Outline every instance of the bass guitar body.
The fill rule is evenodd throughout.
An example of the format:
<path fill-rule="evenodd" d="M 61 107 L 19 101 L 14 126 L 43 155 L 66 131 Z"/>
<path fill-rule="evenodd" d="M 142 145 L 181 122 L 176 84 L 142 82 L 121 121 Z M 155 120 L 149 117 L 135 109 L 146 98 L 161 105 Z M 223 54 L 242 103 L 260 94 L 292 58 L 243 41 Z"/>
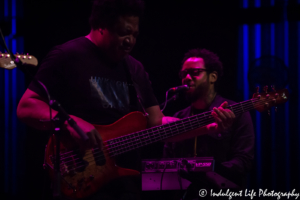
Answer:
<path fill-rule="evenodd" d="M 104 147 L 102 152 L 97 149 L 90 149 L 82 153 L 73 149 L 65 148 L 69 146 L 68 141 L 62 141 L 60 145 L 61 157 L 60 162 L 61 179 L 60 181 L 62 194 L 67 197 L 73 199 L 78 199 L 88 197 L 96 192 L 104 185 L 113 180 L 123 176 L 130 176 L 139 175 L 140 173 L 135 170 L 127 169 L 116 166 L 115 161 L 110 155 L 110 149 L 107 141 L 113 139 L 138 131 L 145 129 L 147 125 L 147 119 L 141 112 L 132 112 L 110 125 L 95 125 L 95 127 L 102 137 Z M 48 142 L 45 153 L 45 161 L 49 168 L 50 177 L 53 177 L 54 169 L 56 141 L 53 135 Z"/>

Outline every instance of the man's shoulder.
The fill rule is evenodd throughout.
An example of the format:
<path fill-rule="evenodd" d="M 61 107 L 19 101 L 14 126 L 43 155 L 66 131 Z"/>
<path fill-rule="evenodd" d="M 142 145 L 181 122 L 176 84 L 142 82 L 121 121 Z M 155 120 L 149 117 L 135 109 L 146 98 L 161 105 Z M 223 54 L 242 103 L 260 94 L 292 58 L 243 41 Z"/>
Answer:
<path fill-rule="evenodd" d="M 127 55 L 125 59 L 128 65 L 134 67 L 142 67 L 142 66 L 141 62 L 136 59 L 130 55 Z"/>
<path fill-rule="evenodd" d="M 68 41 L 62 44 L 56 46 L 56 47 L 54 48 L 59 49 L 65 52 L 73 52 L 82 51 L 85 46 L 86 48 L 88 41 L 87 41 L 88 39 L 83 36 L 82 37 L 76 38 Z"/>
<path fill-rule="evenodd" d="M 87 54 L 89 54 L 87 50 L 89 45 L 88 44 L 87 38 L 83 37 L 79 37 L 79 38 L 74 39 L 59 45 L 54 46 L 48 53 L 46 57 L 43 59 L 42 64 L 47 63 L 53 63 L 53 61 L 61 63 L 68 62 L 80 57 L 80 55 Z M 57 64 L 57 63 L 55 65 L 59 66 Z"/>
<path fill-rule="evenodd" d="M 191 112 L 191 106 L 188 106 L 188 107 L 177 112 L 173 115 L 173 117 L 180 118 L 184 118 L 189 116 Z"/>

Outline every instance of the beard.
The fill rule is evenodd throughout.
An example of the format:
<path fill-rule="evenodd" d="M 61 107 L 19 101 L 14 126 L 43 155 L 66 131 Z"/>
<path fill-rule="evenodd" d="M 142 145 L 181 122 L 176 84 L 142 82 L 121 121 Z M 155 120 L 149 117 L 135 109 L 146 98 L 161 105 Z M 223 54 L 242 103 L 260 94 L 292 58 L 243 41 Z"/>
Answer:
<path fill-rule="evenodd" d="M 198 100 L 199 99 L 204 98 L 206 96 L 209 89 L 209 80 L 205 81 L 207 82 L 204 82 L 196 87 L 193 91 L 187 92 L 186 93 L 186 98 L 189 103 L 192 103 Z"/>

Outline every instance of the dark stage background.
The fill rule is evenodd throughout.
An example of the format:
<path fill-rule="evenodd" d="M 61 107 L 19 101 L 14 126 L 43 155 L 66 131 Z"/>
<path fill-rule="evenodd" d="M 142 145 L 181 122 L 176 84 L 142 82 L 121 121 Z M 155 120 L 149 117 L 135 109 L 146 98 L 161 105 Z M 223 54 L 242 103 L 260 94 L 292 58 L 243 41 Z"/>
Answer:
<path fill-rule="evenodd" d="M 255 189 L 259 188 L 285 192 L 295 189 L 300 193 L 300 155 L 299 100 L 299 72 L 300 36 L 299 8 L 300 2 L 296 0 L 261 0 L 243 0 L 197 0 L 175 1 L 146 0 L 146 14 L 140 25 L 140 34 L 135 47 L 131 55 L 141 61 L 149 74 L 157 99 L 162 103 L 165 99 L 165 92 L 170 88 L 181 84 L 178 75 L 184 53 L 193 48 L 206 48 L 218 54 L 224 66 L 224 76 L 220 85 L 220 92 L 224 97 L 238 101 L 247 100 L 255 90 L 255 86 L 260 85 L 269 74 L 254 70 L 256 77 L 261 77 L 250 83 L 247 78 L 248 70 L 259 66 L 263 68 L 274 60 L 279 59 L 283 63 L 275 76 L 275 81 L 266 82 L 275 85 L 278 78 L 280 87 L 288 87 L 291 97 L 288 105 L 278 107 L 278 112 L 276 116 L 272 108 L 270 118 L 266 113 L 257 115 L 257 111 L 251 112 L 257 135 L 256 160 L 248 181 L 248 189 Z M 47 135 L 27 128 L 16 119 L 15 112 L 16 106 L 27 85 L 29 77 L 24 78 L 23 74 L 15 69 L 9 72 L 0 68 L 0 101 L 1 173 L 0 178 L 5 187 L 1 187 L 1 192 L 5 198 L 41 199 L 44 179 L 44 173 L 42 168 L 44 148 L 47 140 Z M 49 50 L 54 46 L 89 33 L 88 20 L 91 8 L 91 0 L 55 0 L 49 1 L 27 0 L 1 0 L 1 28 L 10 46 L 14 45 L 13 40 L 18 41 L 12 52 L 27 53 L 36 56 L 40 63 Z M 162 142 L 144 149 L 144 155 L 149 158 L 156 158 L 161 156 Z M 170 115 L 187 105 L 182 96 L 175 102 L 171 102 L 167 107 L 165 114 Z M 258 61 L 259 65 L 254 63 L 255 59 L 272 55 L 266 63 Z M 15 25 L 17 31 L 11 31 Z M 46 181 L 46 188 L 50 184 Z M 12 12 L 15 6 L 16 13 Z"/>

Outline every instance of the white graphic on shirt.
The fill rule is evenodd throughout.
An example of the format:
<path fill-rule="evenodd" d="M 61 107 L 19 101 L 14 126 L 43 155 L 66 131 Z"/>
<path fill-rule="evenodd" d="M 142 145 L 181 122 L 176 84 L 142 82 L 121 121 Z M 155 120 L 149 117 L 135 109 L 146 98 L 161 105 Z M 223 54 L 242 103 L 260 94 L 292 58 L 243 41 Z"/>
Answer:
<path fill-rule="evenodd" d="M 110 79 L 99 77 L 92 77 L 89 80 L 91 88 L 91 94 L 93 98 L 95 98 L 99 99 L 99 103 L 101 104 L 103 108 L 112 108 L 121 110 L 125 110 L 129 109 L 129 93 L 128 86 L 126 82 L 116 81 Z"/>

